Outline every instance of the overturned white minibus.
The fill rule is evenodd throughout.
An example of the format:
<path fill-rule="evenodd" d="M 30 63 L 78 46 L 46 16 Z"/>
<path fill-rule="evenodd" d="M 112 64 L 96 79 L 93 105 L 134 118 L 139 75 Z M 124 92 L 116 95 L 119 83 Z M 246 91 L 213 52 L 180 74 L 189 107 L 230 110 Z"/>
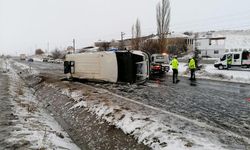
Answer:
<path fill-rule="evenodd" d="M 134 50 L 130 51 L 126 51 L 106 52 L 93 52 L 83 53 L 71 54 L 67 54 L 64 64 L 64 73 L 69 74 L 73 78 L 104 81 L 111 82 L 118 82 L 139 83 L 145 81 L 149 76 L 149 55 L 145 52 Z"/>

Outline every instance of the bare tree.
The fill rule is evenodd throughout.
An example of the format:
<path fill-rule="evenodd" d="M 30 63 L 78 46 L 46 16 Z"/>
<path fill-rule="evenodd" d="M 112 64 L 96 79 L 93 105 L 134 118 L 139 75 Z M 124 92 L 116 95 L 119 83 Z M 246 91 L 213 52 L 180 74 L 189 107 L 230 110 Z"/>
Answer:
<path fill-rule="evenodd" d="M 182 34 L 186 35 L 190 36 L 194 33 L 187 31 Z"/>
<path fill-rule="evenodd" d="M 180 38 L 170 38 L 167 40 L 168 52 L 169 54 L 174 55 L 178 55 L 183 53 L 187 51 L 186 39 Z"/>
<path fill-rule="evenodd" d="M 194 40 L 195 41 L 194 44 L 194 54 L 196 66 L 198 66 L 198 64 L 200 60 L 199 56 L 200 52 L 200 51 L 197 46 L 197 39 L 199 35 L 198 33 L 195 33 Z"/>
<path fill-rule="evenodd" d="M 67 49 L 66 49 L 68 54 L 71 53 L 75 52 L 74 51 L 74 47 L 72 46 L 68 46 Z"/>
<path fill-rule="evenodd" d="M 136 22 L 136 24 L 132 26 L 132 49 L 138 50 L 140 49 L 141 37 L 141 27 L 139 19 L 137 19 Z"/>
<path fill-rule="evenodd" d="M 41 49 L 36 49 L 35 51 L 35 55 L 40 55 L 44 54 L 44 51 Z"/>
<path fill-rule="evenodd" d="M 158 53 L 159 49 L 159 45 L 157 41 L 150 39 L 146 40 L 141 43 L 141 49 L 145 51 L 150 53 L 151 54 Z"/>
<path fill-rule="evenodd" d="M 160 1 L 156 7 L 156 11 L 157 25 L 157 34 L 159 38 L 159 48 L 160 46 L 159 52 L 165 52 L 166 50 L 166 37 L 169 31 L 170 17 L 170 4 L 169 0 L 162 0 L 161 3 Z"/>
<path fill-rule="evenodd" d="M 193 48 L 194 56 L 197 60 L 199 56 L 199 51 L 197 45 L 197 39 L 199 35 L 198 33 L 194 33 L 194 41 L 193 45 L 194 43 Z"/>
<path fill-rule="evenodd" d="M 60 50 L 56 48 L 52 53 L 52 57 L 55 59 L 61 58 L 63 56 L 61 51 Z"/>
<path fill-rule="evenodd" d="M 135 25 L 133 23 L 132 28 L 132 40 L 131 41 L 132 49 L 135 49 Z"/>
<path fill-rule="evenodd" d="M 100 50 L 103 51 L 108 51 L 108 50 L 110 47 L 110 42 L 105 42 L 101 45 Z"/>
<path fill-rule="evenodd" d="M 136 43 L 136 47 L 135 47 L 137 51 L 139 49 L 141 40 L 141 25 L 139 19 L 136 20 L 135 29 L 135 35 L 136 35 L 135 39 Z"/>
<path fill-rule="evenodd" d="M 121 39 L 119 43 L 119 48 L 117 49 L 121 50 L 125 50 L 124 49 L 126 50 L 125 46 L 124 41 L 124 37 L 125 33 L 123 32 L 121 32 Z"/>

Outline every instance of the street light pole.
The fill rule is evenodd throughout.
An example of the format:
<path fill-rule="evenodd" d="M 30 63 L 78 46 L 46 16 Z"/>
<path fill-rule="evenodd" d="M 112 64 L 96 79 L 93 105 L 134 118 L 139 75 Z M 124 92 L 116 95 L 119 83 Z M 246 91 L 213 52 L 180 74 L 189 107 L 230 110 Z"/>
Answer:
<path fill-rule="evenodd" d="M 49 41 L 47 44 L 47 52 L 46 52 L 48 55 L 49 51 Z"/>
<path fill-rule="evenodd" d="M 75 54 L 75 39 L 73 39 L 73 50 Z"/>
<path fill-rule="evenodd" d="M 124 43 L 123 39 L 125 34 L 124 32 L 121 32 L 121 48 L 123 51 L 124 47 Z"/>

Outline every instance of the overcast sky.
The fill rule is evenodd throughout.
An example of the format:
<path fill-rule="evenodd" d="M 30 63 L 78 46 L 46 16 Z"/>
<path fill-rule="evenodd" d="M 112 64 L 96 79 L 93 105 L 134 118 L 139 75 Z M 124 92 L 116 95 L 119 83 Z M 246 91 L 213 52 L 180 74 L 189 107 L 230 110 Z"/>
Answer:
<path fill-rule="evenodd" d="M 126 32 L 125 38 L 131 38 L 131 27 L 135 22 L 138 17 L 141 22 L 142 34 L 144 35 L 156 33 L 156 5 L 161 0 L 0 0 L 0 54 L 5 53 L 13 54 L 28 53 L 34 53 L 35 48 L 50 49 L 51 52 L 55 47 L 64 48 L 72 44 L 72 39 L 76 38 L 76 48 L 92 45 L 94 41 L 103 40 L 120 39 L 120 32 Z M 250 29 L 250 0 L 171 0 L 171 21 L 170 30 L 175 32 L 192 31 L 202 31 L 228 29 Z"/>

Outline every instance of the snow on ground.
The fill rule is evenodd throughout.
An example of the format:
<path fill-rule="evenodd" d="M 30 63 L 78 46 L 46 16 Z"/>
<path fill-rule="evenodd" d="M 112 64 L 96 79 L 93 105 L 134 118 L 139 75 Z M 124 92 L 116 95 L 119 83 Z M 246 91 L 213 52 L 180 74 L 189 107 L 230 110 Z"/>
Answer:
<path fill-rule="evenodd" d="M 24 64 L 14 61 L 13 60 L 14 65 L 25 71 L 29 72 L 31 74 L 35 74 L 35 75 L 39 74 L 39 72 L 33 68 L 32 68 L 30 63 L 30 66 L 28 66 Z"/>
<path fill-rule="evenodd" d="M 208 60 L 217 61 L 221 58 L 202 58 L 202 60 Z"/>
<path fill-rule="evenodd" d="M 223 81 L 236 82 L 245 83 L 249 83 L 250 85 L 250 69 L 243 69 L 235 70 L 231 69 L 227 70 L 220 70 L 216 68 L 215 68 L 213 64 L 203 64 L 202 67 L 202 69 L 198 71 L 196 71 L 196 78 L 205 79 L 218 80 Z M 179 76 L 183 76 L 188 77 L 190 76 L 190 74 L 187 63 L 179 63 L 179 67 L 178 72 L 179 70 Z M 170 69 L 169 73 L 172 74 L 172 69 Z"/>
<path fill-rule="evenodd" d="M 38 57 L 33 57 L 33 60 L 39 62 L 43 62 L 43 59 Z"/>
<path fill-rule="evenodd" d="M 135 101 L 131 99 L 120 96 L 103 89 L 96 88 L 89 86 L 90 88 L 95 89 L 97 93 L 97 97 L 90 97 L 91 93 L 85 91 L 68 89 L 69 88 L 60 89 L 61 93 L 75 99 L 75 104 L 68 110 L 70 111 L 74 109 L 86 109 L 90 112 L 96 114 L 100 118 L 106 120 L 110 125 L 114 125 L 125 133 L 132 135 L 141 142 L 149 146 L 153 149 L 170 150 L 174 149 L 179 150 L 187 149 L 198 150 L 202 149 L 207 150 L 215 150 L 225 149 L 226 146 L 219 142 L 220 141 L 214 132 L 219 132 L 218 134 L 224 135 L 229 134 L 229 135 L 238 136 L 231 133 L 227 133 L 218 129 L 216 129 L 200 122 L 183 117 L 158 108 Z M 211 65 L 207 65 L 199 72 L 197 72 L 197 77 L 204 78 L 219 79 L 220 76 L 217 77 L 217 70 L 211 69 Z M 228 75 L 228 71 L 234 75 L 232 79 L 241 79 L 236 81 L 243 81 L 242 74 L 237 74 L 237 78 L 233 70 L 223 70 L 223 72 L 219 72 L 225 80 L 232 81 L 227 78 L 223 77 Z M 180 63 L 179 71 L 181 76 L 189 76 L 187 69 L 187 65 L 184 63 Z M 103 95 L 115 96 L 117 100 L 105 99 Z M 57 89 L 56 85 L 51 84 L 47 86 Z M 117 103 L 122 103 L 125 105 L 117 105 Z M 246 72 L 247 76 L 250 72 Z M 87 84 L 82 86 L 88 86 Z M 184 130 L 180 128 L 186 128 Z"/>
<path fill-rule="evenodd" d="M 207 65 L 205 65 L 205 70 L 206 72 L 211 74 L 214 75 L 222 75 L 226 77 L 226 79 L 224 80 L 235 82 L 250 83 L 250 70 L 248 69 L 242 70 L 244 71 L 240 70 L 220 70 L 216 68 L 211 64 Z"/>
<path fill-rule="evenodd" d="M 195 55 L 193 53 L 189 53 L 189 54 L 182 56 L 184 57 L 182 57 L 178 59 L 183 59 L 187 60 L 193 57 Z"/>
<path fill-rule="evenodd" d="M 68 110 L 70 111 L 73 109 L 86 109 L 90 112 L 96 114 L 98 118 L 106 120 L 110 125 L 115 125 L 116 127 L 121 129 L 124 133 L 132 135 L 141 142 L 155 150 L 183 150 L 187 149 L 198 150 L 202 149 L 207 150 L 212 150 L 216 149 L 218 150 L 225 149 L 223 144 L 220 143 L 216 136 L 212 138 L 209 136 L 215 136 L 211 133 L 204 131 L 204 128 L 214 128 L 200 122 L 193 120 L 156 108 L 152 106 L 135 101 L 131 99 L 120 96 L 103 89 L 96 88 L 86 85 L 82 85 L 92 88 L 96 89 L 97 95 L 101 95 L 102 99 L 95 97 L 91 97 L 91 93 L 87 94 L 80 90 L 74 90 L 66 88 L 60 89 L 61 93 L 73 98 L 75 100 L 75 104 Z M 197 132 L 190 131 L 180 129 L 181 127 L 186 128 L 188 123 L 193 124 L 202 127 L 194 127 L 199 131 Z M 111 95 L 116 97 L 116 100 L 112 101 L 112 99 L 106 100 L 104 95 Z M 165 118 L 166 116 L 170 116 L 168 121 L 163 121 L 161 117 Z M 57 88 L 52 84 L 47 85 L 52 88 Z M 117 101 L 124 103 L 124 105 L 118 105 Z M 155 113 L 152 116 L 152 111 Z M 146 109 L 147 113 L 144 113 Z"/>
<path fill-rule="evenodd" d="M 36 99 L 31 89 L 25 87 L 24 83 L 22 81 L 11 66 L 12 65 L 8 64 L 9 71 L 8 75 L 11 81 L 10 86 L 10 91 L 13 98 L 12 102 L 14 106 L 13 111 L 16 118 L 14 126 L 15 130 L 11 134 L 11 138 L 5 140 L 12 145 L 17 145 L 24 146 L 29 149 L 61 149 L 76 150 L 80 149 L 74 144 L 68 135 L 54 119 L 54 118 L 45 111 Z M 27 66 L 15 62 L 14 64 L 27 70 Z"/>

